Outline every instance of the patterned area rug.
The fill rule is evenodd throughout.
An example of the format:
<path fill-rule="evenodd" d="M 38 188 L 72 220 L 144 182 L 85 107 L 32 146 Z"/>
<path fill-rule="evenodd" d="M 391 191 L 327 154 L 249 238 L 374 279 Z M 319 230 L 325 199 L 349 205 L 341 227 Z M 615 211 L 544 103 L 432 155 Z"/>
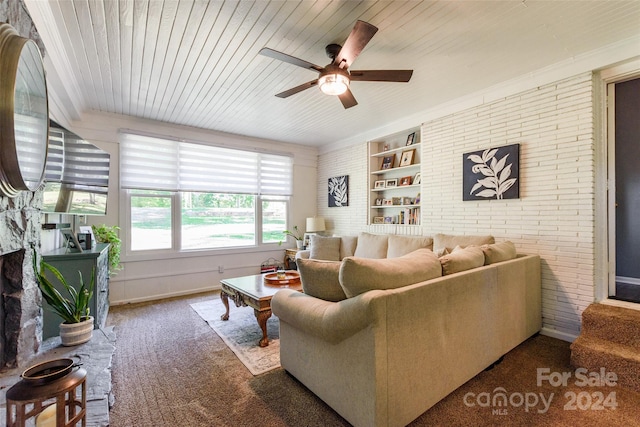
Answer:
<path fill-rule="evenodd" d="M 197 312 L 222 339 L 254 376 L 261 374 L 280 367 L 279 352 L 279 323 L 278 318 L 272 315 L 267 322 L 267 331 L 270 345 L 262 348 L 257 345 L 262 337 L 262 333 L 255 316 L 252 307 L 236 307 L 233 301 L 229 301 L 230 307 L 229 320 L 225 321 L 221 320 L 221 316 L 226 311 L 219 297 L 214 297 L 212 300 L 190 304 L 192 308 Z"/>

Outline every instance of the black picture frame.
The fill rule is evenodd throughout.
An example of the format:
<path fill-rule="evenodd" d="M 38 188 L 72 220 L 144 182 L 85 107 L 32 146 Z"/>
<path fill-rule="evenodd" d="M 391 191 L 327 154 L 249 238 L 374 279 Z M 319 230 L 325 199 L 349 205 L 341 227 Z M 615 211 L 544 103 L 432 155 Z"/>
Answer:
<path fill-rule="evenodd" d="M 520 144 L 513 144 L 504 146 L 490 148 L 463 154 L 463 201 L 519 199 L 519 152 Z"/>
<path fill-rule="evenodd" d="M 395 153 L 390 155 L 383 157 L 381 167 L 380 169 L 383 170 L 392 169 L 395 161 Z"/>
<path fill-rule="evenodd" d="M 78 252 L 82 253 L 83 250 L 74 232 L 70 229 L 61 229 L 61 232 L 65 240 L 65 246 L 67 252 Z"/>
<path fill-rule="evenodd" d="M 413 145 L 415 141 L 415 132 L 409 134 L 407 138 L 406 145 L 407 146 Z"/>

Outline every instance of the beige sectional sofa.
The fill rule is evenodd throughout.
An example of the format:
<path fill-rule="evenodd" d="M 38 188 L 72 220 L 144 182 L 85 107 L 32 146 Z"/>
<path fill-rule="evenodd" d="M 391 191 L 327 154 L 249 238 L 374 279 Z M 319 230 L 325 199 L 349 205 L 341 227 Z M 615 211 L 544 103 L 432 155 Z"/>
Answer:
<path fill-rule="evenodd" d="M 405 426 L 444 397 L 489 366 L 541 328 L 540 257 L 533 255 L 516 255 L 514 245 L 508 242 L 494 243 L 492 238 L 436 235 L 430 247 L 413 248 L 412 243 L 423 244 L 416 241 L 404 243 L 413 250 L 395 257 L 366 258 L 355 256 L 342 257 L 340 261 L 300 259 L 298 263 L 305 293 L 281 290 L 272 298 L 272 311 L 280 320 L 280 353 L 282 366 L 354 426 Z M 371 247 L 371 239 L 383 237 L 360 234 L 356 245 L 367 242 L 367 250 L 382 251 Z M 393 245 L 388 238 L 387 255 Z M 448 253 L 438 258 L 435 252 Z"/>

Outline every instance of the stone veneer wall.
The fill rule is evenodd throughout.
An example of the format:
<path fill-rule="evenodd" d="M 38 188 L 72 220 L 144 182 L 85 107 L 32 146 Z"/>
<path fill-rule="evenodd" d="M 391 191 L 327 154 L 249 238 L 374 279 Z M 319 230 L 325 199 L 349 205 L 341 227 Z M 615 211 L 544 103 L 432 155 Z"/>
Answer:
<path fill-rule="evenodd" d="M 2 301 L 9 310 L 15 309 L 15 314 L 6 313 L 9 318 L 5 319 L 5 327 L 10 327 L 14 330 L 5 330 L 7 341 L 9 357 L 6 362 L 6 367 L 21 366 L 38 352 L 42 339 L 42 320 L 41 295 L 37 287 L 32 266 L 33 247 L 39 250 L 41 227 L 40 208 L 42 204 L 42 190 L 35 192 L 21 192 L 14 199 L 0 195 L 0 255 L 13 254 L 5 259 L 12 263 L 21 262 L 21 266 L 4 264 L 2 282 L 6 285 L 2 297 Z M 44 49 L 40 38 L 22 1 L 8 0 L 0 0 L 0 22 L 11 24 L 21 36 L 36 40 L 44 57 Z M 12 352 L 16 353 L 15 358 L 11 360 Z M 22 270 L 21 275 L 17 268 Z"/>
<path fill-rule="evenodd" d="M 428 235 L 438 232 L 457 234 L 493 234 L 498 241 L 512 240 L 521 253 L 540 254 L 542 265 L 543 332 L 569 340 L 579 334 L 581 313 L 595 298 L 595 130 L 596 114 L 594 110 L 595 91 L 592 73 L 584 73 L 567 79 L 509 96 L 423 123 L 421 131 L 422 225 L 418 227 L 387 225 L 367 226 L 367 142 L 320 155 L 318 165 L 318 215 L 328 218 L 333 233 L 352 236 L 360 231 Z M 464 153 L 516 143 L 520 143 L 520 199 L 462 202 L 462 159 Z M 349 208 L 326 208 L 327 178 L 345 174 L 350 176 Z"/>

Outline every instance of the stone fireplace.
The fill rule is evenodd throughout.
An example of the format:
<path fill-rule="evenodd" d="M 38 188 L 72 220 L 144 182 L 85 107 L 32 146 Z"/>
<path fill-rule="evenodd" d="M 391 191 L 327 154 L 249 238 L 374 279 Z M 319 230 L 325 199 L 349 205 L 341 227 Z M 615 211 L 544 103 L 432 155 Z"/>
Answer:
<path fill-rule="evenodd" d="M 0 194 L 0 371 L 22 366 L 38 352 L 42 339 L 42 322 L 41 295 L 36 283 L 33 270 L 33 247 L 39 251 L 41 231 L 40 209 L 42 205 L 42 189 L 35 192 L 22 191 L 13 199 Z M 27 10 L 22 0 L 0 0 L 0 22 L 5 22 L 13 26 L 21 36 L 34 40 L 40 48 L 43 59 L 45 55 L 44 46 Z"/>
<path fill-rule="evenodd" d="M 41 191 L 33 193 L 24 191 L 14 198 L 0 197 L 0 371 L 22 366 L 38 352 L 42 339 L 42 298 L 35 279 L 33 268 L 33 248 L 37 248 L 39 244 L 41 223 L 39 210 L 36 206 L 41 205 Z"/>

